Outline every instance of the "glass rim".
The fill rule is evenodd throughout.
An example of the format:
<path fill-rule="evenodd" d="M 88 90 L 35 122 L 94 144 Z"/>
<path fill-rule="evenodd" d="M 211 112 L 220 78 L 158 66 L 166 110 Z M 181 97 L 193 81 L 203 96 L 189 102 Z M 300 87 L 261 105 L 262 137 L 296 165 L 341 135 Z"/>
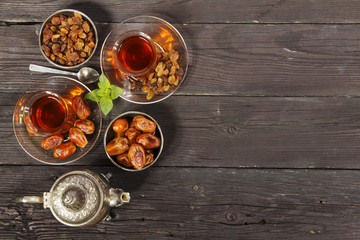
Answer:
<path fill-rule="evenodd" d="M 22 113 L 23 113 L 25 120 L 28 114 L 30 117 L 30 122 L 31 120 L 31 108 L 34 103 L 43 96 L 50 95 L 56 98 L 57 101 L 64 107 L 65 113 L 64 119 L 62 123 L 53 130 L 47 130 L 41 129 L 36 127 L 37 130 L 36 133 L 37 136 L 48 136 L 56 134 L 61 134 L 63 133 L 61 129 L 65 128 L 64 127 L 68 122 L 69 116 L 69 112 L 70 110 L 65 100 L 57 93 L 53 91 L 47 90 L 42 90 L 35 92 L 28 97 L 24 105 L 25 106 Z M 29 128 L 27 121 L 23 121 L 27 128 Z M 35 96 L 35 99 L 31 99 L 34 98 Z M 39 95 L 41 96 L 36 96 Z"/>
<path fill-rule="evenodd" d="M 116 40 L 112 49 L 114 61 L 117 68 L 126 75 L 130 77 L 137 77 L 145 75 L 150 69 L 154 67 L 154 66 L 157 61 L 157 52 L 155 44 L 150 36 L 145 33 L 141 31 L 133 30 L 131 30 L 120 35 Z M 153 54 L 153 56 L 150 63 L 144 68 L 138 71 L 130 71 L 120 63 L 119 59 L 117 56 L 123 45 L 122 44 L 129 38 L 134 36 L 139 36 L 145 38 L 149 44 L 152 50 Z"/>

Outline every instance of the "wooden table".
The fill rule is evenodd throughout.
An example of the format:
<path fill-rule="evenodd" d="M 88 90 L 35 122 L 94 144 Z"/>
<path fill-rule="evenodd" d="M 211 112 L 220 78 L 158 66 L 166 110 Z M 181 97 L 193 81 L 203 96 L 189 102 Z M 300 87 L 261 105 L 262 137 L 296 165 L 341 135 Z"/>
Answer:
<path fill-rule="evenodd" d="M 0 239 L 248 239 L 360 239 L 360 198 L 358 182 L 360 175 L 360 29 L 359 25 L 360 11 L 359 2 L 351 0 L 287 1 L 264 0 L 254 1 L 128 1 L 72 1 L 68 0 L 48 1 L 21 1 L 3 0 L 0 4 L 0 101 Z M 34 81 L 50 76 L 28 71 L 29 63 L 50 66 L 40 53 L 37 40 L 42 21 L 53 12 L 65 8 L 73 8 L 85 12 L 96 22 L 101 44 L 112 28 L 129 17 L 146 14 L 161 17 L 173 24 L 183 35 L 189 47 L 191 63 L 188 75 L 178 91 L 167 100 L 153 105 L 136 105 L 117 98 L 111 114 L 104 118 L 103 127 L 98 143 L 87 156 L 73 164 L 62 166 L 44 165 L 28 156 L 19 145 L 14 135 L 12 121 L 14 107 L 22 92 Z M 57 222 L 49 210 L 37 205 L 15 203 L 13 198 L 23 195 L 39 195 L 49 190 L 55 179 L 63 173 L 77 169 L 89 169 L 98 172 L 112 172 L 111 185 L 130 191 L 132 198 L 129 204 L 111 210 L 114 220 L 84 229 L 71 228 Z M 129 110 L 144 111 L 157 119 L 164 132 L 165 148 L 158 162 L 148 170 L 138 173 L 129 173 L 115 167 L 107 158 L 102 144 L 105 127 L 115 116 Z M 99 70 L 100 46 L 88 65 Z"/>

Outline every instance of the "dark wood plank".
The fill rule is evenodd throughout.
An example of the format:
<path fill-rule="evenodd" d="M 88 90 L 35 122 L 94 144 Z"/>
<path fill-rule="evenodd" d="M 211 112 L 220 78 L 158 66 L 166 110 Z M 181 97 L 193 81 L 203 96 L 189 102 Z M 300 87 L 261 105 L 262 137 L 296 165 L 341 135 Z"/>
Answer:
<path fill-rule="evenodd" d="M 34 1 L 16 1 L 6 0 L 1 2 L 0 7 L 0 21 L 6 24 L 29 22 L 41 22 L 54 12 L 61 9 L 68 8 L 72 8 L 80 10 L 86 13 L 94 20 L 98 22 L 120 22 L 130 17 L 138 15 L 157 15 L 170 17 L 172 22 L 185 23 L 256 23 L 260 22 L 277 23 L 357 23 L 360 16 L 358 1 L 354 0 L 345 1 L 337 0 L 300 1 L 292 0 L 283 1 L 275 0 L 246 1 L 230 0 L 222 1 L 220 5 L 217 0 L 205 1 L 201 0 L 191 1 L 135 1 L 127 0 L 119 2 L 114 0 L 103 2 L 93 1 L 74 3 L 68 0 L 48 1 L 37 2 L 35 9 L 34 6 Z"/>
<path fill-rule="evenodd" d="M 359 129 L 360 114 L 358 110 L 360 103 L 360 98 L 293 98 L 227 97 L 193 96 L 172 96 L 164 102 L 147 106 L 141 106 L 132 104 L 119 100 L 115 102 L 115 106 L 110 115 L 104 119 L 103 131 L 111 119 L 117 115 L 129 110 L 140 110 L 153 116 L 159 123 L 164 133 L 165 141 L 164 152 L 155 167 L 170 166 L 185 167 L 189 166 L 208 167 L 233 167 L 246 168 L 250 167 L 283 168 L 360 168 Z M 0 123 L 0 144 L 2 148 L 2 156 L 0 164 L 40 164 L 26 155 L 22 150 L 16 140 L 12 128 L 12 115 L 13 107 L 1 107 L 1 115 L 3 119 Z M 90 155 L 75 163 L 81 165 L 111 165 L 110 161 L 106 158 L 103 146 L 103 132 Z"/>
<path fill-rule="evenodd" d="M 357 182 L 360 172 L 358 139 L 359 141 L 359 62 L 360 58 L 358 21 L 360 14 L 358 1 L 322 0 L 315 1 L 309 0 L 211 1 L 106 1 L 74 2 L 69 0 L 47 1 L 15 1 L 3 0 L 0 5 L 0 182 L 0 239 L 256 239 L 359 239 L 360 199 Z M 191 63 L 189 74 L 178 92 L 166 101 L 148 106 L 131 104 L 119 99 L 110 115 L 104 119 L 102 133 L 95 147 L 84 159 L 67 166 L 51 166 L 42 164 L 27 156 L 17 142 L 12 129 L 12 115 L 16 102 L 20 95 L 31 83 L 48 75 L 28 72 L 29 63 L 51 66 L 43 58 L 38 48 L 37 37 L 41 22 L 53 12 L 63 8 L 76 8 L 86 13 L 97 23 L 101 44 L 111 28 L 126 18 L 143 14 L 160 16 L 174 24 L 184 36 L 189 48 Z M 39 195 L 49 190 L 58 175 L 79 168 L 85 168 L 104 173 L 112 172 L 111 186 L 123 188 L 131 193 L 132 199 L 129 204 L 112 210 L 113 221 L 85 229 L 69 228 L 58 223 L 49 210 L 37 205 L 14 203 L 14 198 L 21 195 Z M 150 114 L 161 124 L 165 138 L 165 149 L 159 161 L 148 170 L 134 174 L 115 168 L 106 157 L 103 147 L 104 129 L 114 116 L 129 110 L 139 110 Z M 100 46 L 88 65 L 99 69 Z"/>
<path fill-rule="evenodd" d="M 55 177 L 77 168 L 68 166 L 52 168 L 42 166 L 36 167 L 1 167 L 0 181 L 4 184 L 0 184 L 0 238 L 43 239 L 154 239 L 172 238 L 181 239 L 305 239 L 356 239 L 360 238 L 359 221 L 360 216 L 358 186 L 356 181 L 360 176 L 359 171 L 307 170 L 264 170 L 209 168 L 152 168 L 140 173 L 128 173 L 118 169 L 106 167 L 100 168 L 89 167 L 94 171 L 101 172 L 111 171 L 113 175 L 111 182 L 112 187 L 120 187 L 131 193 L 131 203 L 112 210 L 113 221 L 99 224 L 88 229 L 76 229 L 63 226 L 53 218 L 49 209 L 43 209 L 41 205 L 15 204 L 12 199 L 23 194 L 40 194 L 44 191 L 49 191 Z"/>
<path fill-rule="evenodd" d="M 360 33 L 357 25 L 313 25 L 303 24 L 295 25 L 287 24 L 281 25 L 217 24 L 213 25 L 205 24 L 193 24 L 184 26 L 176 25 L 188 41 L 191 62 L 189 73 L 184 83 L 176 94 L 181 95 L 224 95 L 249 96 L 360 96 L 358 79 L 360 75 L 360 49 L 358 43 L 360 39 Z M 1 37 L 0 47 L 3 51 L 0 56 L 1 76 L 0 92 L 7 93 L 21 93 L 28 87 L 30 82 L 43 78 L 43 74 L 29 72 L 28 67 L 29 63 L 33 63 L 50 66 L 41 54 L 38 46 L 36 34 L 40 25 L 33 26 L 16 26 L 0 27 L 5 34 Z M 100 44 L 114 25 L 100 25 Z M 100 70 L 99 59 L 101 46 L 94 57 L 88 65 Z"/>

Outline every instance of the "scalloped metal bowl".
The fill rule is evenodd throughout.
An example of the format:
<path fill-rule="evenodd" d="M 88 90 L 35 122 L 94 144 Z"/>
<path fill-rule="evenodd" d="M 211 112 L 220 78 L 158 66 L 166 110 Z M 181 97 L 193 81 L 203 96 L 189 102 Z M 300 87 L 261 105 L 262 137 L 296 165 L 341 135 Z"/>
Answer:
<path fill-rule="evenodd" d="M 143 112 L 133 111 L 129 111 L 119 115 L 112 120 L 107 127 L 105 131 L 104 140 L 104 149 L 106 149 L 106 145 L 113 139 L 115 138 L 115 133 L 112 129 L 112 125 L 117 119 L 124 118 L 130 121 L 136 116 L 138 115 L 142 115 L 156 123 L 156 129 L 155 136 L 156 136 L 161 139 L 161 144 L 159 148 L 155 149 L 154 150 L 154 161 L 150 164 L 140 169 L 129 168 L 122 165 L 117 162 L 115 158 L 106 153 L 107 156 L 115 166 L 122 169 L 126 171 L 135 172 L 141 171 L 146 169 L 152 166 L 157 161 L 160 156 L 163 149 L 164 139 L 162 131 L 159 124 L 157 122 L 154 118 L 147 114 Z"/>
<path fill-rule="evenodd" d="M 73 9 L 63 9 L 58 11 L 57 11 L 49 16 L 43 23 L 40 29 L 39 34 L 39 39 L 38 39 L 40 50 L 42 54 L 48 62 L 57 67 L 64 69 L 72 69 L 77 68 L 84 65 L 91 59 L 95 52 L 98 45 L 98 35 L 96 27 L 94 23 L 87 15 L 80 11 Z M 85 61 L 79 64 L 72 66 L 65 66 L 52 61 L 52 60 L 48 58 L 42 50 L 41 47 L 42 38 L 43 30 L 46 24 L 46 23 L 50 22 L 52 17 L 59 16 L 62 14 L 66 16 L 73 16 L 74 11 L 75 12 L 80 13 L 84 19 L 88 21 L 93 29 L 94 29 L 95 42 L 95 46 L 90 56 L 85 59 Z"/>
<path fill-rule="evenodd" d="M 53 157 L 53 151 L 49 150 L 50 151 L 44 150 L 41 146 L 41 140 L 45 137 L 37 136 L 30 136 L 27 132 L 23 117 L 23 112 L 28 96 L 34 93 L 42 90 L 46 90 L 55 92 L 62 97 L 71 99 L 74 96 L 82 93 L 86 93 L 90 91 L 85 85 L 71 78 L 59 76 L 55 76 L 34 82 L 22 95 L 16 104 L 13 116 L 13 126 L 16 137 L 20 145 L 27 154 L 33 158 L 45 164 L 60 165 L 68 164 L 76 161 L 85 156 L 94 146 L 101 132 L 102 120 L 102 113 L 99 104 L 95 102 L 88 101 L 91 111 L 91 115 L 87 118 L 95 124 L 95 132 L 90 135 L 87 135 L 88 143 L 85 148 L 77 148 L 74 154 L 65 159 L 57 159 Z"/>

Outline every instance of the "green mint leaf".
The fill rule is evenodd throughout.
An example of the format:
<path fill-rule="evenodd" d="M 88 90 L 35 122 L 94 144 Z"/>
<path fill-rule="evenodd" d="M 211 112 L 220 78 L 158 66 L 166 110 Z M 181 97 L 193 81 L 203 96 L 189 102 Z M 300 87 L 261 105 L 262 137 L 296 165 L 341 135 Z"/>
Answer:
<path fill-rule="evenodd" d="M 90 92 L 85 95 L 85 99 L 88 99 L 92 101 L 98 102 L 100 101 L 100 97 L 97 95 L 98 89 L 96 89 Z"/>
<path fill-rule="evenodd" d="M 119 87 L 112 85 L 111 86 L 111 99 L 113 99 L 113 100 L 117 98 L 123 93 L 123 89 Z"/>
<path fill-rule="evenodd" d="M 96 95 L 100 98 L 103 97 L 107 95 L 106 92 L 106 88 L 99 88 L 97 92 L 96 91 Z"/>
<path fill-rule="evenodd" d="M 113 107 L 113 103 L 110 97 L 106 96 L 105 96 L 100 99 L 100 106 L 102 111 L 105 116 L 110 112 Z"/>
<path fill-rule="evenodd" d="M 102 73 L 99 78 L 99 82 L 98 85 L 100 89 L 103 89 L 110 88 L 111 85 L 110 82 L 104 74 Z"/>
<path fill-rule="evenodd" d="M 98 85 L 99 88 L 94 90 L 87 94 L 86 93 L 85 99 L 88 99 L 100 103 L 100 107 L 102 111 L 105 116 L 111 111 L 113 107 L 113 103 L 112 100 L 117 98 L 119 95 L 123 93 L 123 89 L 120 88 L 111 84 L 110 82 L 104 74 L 101 74 Z"/>

